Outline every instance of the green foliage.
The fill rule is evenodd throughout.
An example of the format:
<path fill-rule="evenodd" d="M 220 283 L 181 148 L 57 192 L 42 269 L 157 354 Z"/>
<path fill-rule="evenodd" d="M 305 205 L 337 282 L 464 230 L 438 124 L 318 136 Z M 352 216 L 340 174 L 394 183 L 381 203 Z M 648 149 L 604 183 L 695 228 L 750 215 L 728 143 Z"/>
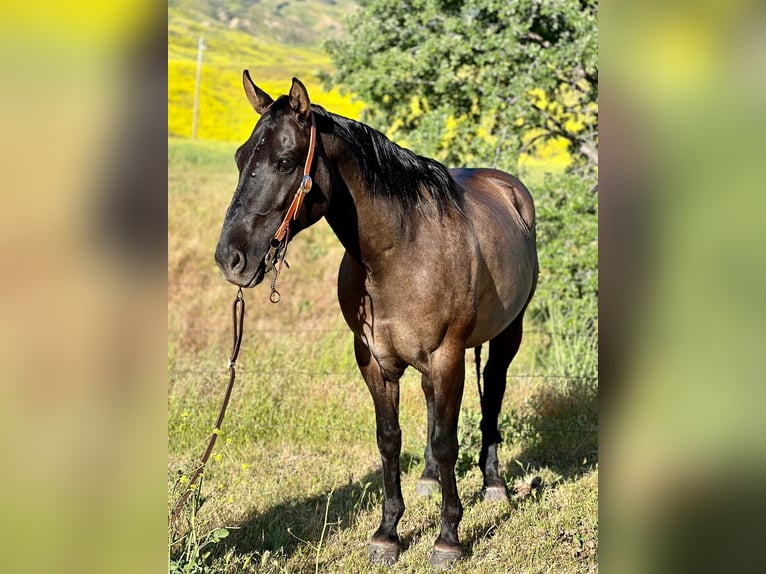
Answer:
<path fill-rule="evenodd" d="M 547 179 L 535 192 L 537 223 L 537 239 L 540 268 L 540 273 L 537 291 L 529 310 L 529 318 L 549 334 L 549 343 L 540 349 L 540 356 L 547 371 L 571 377 L 596 379 L 597 373 L 598 303 L 598 201 L 596 188 L 592 180 L 571 175 Z"/>
<path fill-rule="evenodd" d="M 594 381 L 597 373 L 597 254 L 597 194 L 593 192 L 597 170 L 598 91 L 597 4 L 594 0 L 517 1 L 485 0 L 406 0 L 364 0 L 348 23 L 350 39 L 327 42 L 337 74 L 325 80 L 358 94 L 367 105 L 361 118 L 384 131 L 401 144 L 451 165 L 493 166 L 512 172 L 521 171 L 530 184 L 537 211 L 537 230 L 541 272 L 537 294 L 530 308 L 530 320 L 548 335 L 547 343 L 538 347 L 538 358 L 547 372 Z M 557 173 L 556 177 L 539 177 L 542 172 Z"/>
<path fill-rule="evenodd" d="M 551 154 L 551 146 L 572 155 L 577 165 L 597 162 L 597 5 L 595 0 L 557 0 L 552 2 L 489 0 L 396 0 L 364 0 L 349 21 L 350 40 L 333 40 L 326 44 L 337 73 L 325 80 L 355 93 L 368 105 L 362 119 L 386 131 L 392 138 L 451 165 L 491 165 L 514 172 L 521 152 Z"/>
<path fill-rule="evenodd" d="M 204 500 L 200 495 L 201 483 L 195 484 L 186 506 L 179 515 L 179 520 L 184 519 L 187 523 L 187 527 L 182 531 L 177 530 L 169 520 L 169 553 L 168 566 L 169 574 L 214 574 L 220 570 L 212 567 L 212 557 L 218 543 L 230 534 L 228 529 L 221 527 L 206 530 L 200 527 L 198 520 L 198 512 Z M 181 493 L 188 483 L 188 478 L 184 474 L 178 482 L 177 486 L 181 486 Z"/>
<path fill-rule="evenodd" d="M 211 556 L 215 547 L 221 540 L 229 535 L 229 531 L 224 528 L 216 528 L 199 537 L 193 530 L 187 533 L 182 541 L 183 550 L 177 559 L 171 559 L 169 563 L 169 574 L 214 574 L 220 570 L 211 566 Z"/>

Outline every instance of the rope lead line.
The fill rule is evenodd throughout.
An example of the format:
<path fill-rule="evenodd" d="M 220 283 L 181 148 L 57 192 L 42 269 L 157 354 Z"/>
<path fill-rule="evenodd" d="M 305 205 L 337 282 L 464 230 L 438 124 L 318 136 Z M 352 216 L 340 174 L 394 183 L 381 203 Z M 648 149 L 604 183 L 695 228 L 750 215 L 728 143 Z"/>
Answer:
<path fill-rule="evenodd" d="M 200 463 L 196 469 L 185 491 L 176 504 L 171 517 L 171 524 L 175 523 L 180 512 L 192 491 L 192 487 L 200 476 L 212 452 L 222 425 L 233 387 L 236 374 L 235 364 L 239 354 L 243 333 L 243 327 L 245 312 L 245 304 L 241 286 L 232 305 L 233 342 L 228 365 L 230 378 L 214 429 Z"/>

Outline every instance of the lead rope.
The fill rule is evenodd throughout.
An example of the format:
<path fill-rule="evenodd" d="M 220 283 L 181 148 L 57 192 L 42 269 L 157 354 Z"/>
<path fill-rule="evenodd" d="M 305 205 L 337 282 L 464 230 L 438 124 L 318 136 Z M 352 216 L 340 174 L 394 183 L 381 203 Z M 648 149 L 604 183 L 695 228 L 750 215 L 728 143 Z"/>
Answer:
<path fill-rule="evenodd" d="M 200 463 L 189 482 L 187 489 L 178 500 L 171 517 L 171 524 L 175 523 L 180 512 L 192 491 L 192 487 L 201 474 L 211 454 L 217 438 L 220 432 L 226 409 L 228 405 L 236 375 L 235 365 L 240 349 L 243 333 L 243 324 L 245 312 L 245 305 L 241 286 L 238 291 L 232 307 L 233 333 L 233 343 L 228 365 L 230 378 L 212 435 Z"/>

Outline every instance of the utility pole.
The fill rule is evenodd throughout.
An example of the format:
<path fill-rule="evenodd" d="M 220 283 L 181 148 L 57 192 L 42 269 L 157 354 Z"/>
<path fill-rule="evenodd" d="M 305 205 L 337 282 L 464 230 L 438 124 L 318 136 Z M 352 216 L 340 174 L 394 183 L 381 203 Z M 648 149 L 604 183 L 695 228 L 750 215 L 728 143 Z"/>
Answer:
<path fill-rule="evenodd" d="M 202 61 L 202 54 L 205 48 L 204 39 L 201 35 L 198 40 L 197 62 L 196 69 L 195 89 L 194 96 L 193 112 L 192 135 L 192 139 L 196 139 L 197 135 L 199 108 L 199 94 L 201 73 Z"/>

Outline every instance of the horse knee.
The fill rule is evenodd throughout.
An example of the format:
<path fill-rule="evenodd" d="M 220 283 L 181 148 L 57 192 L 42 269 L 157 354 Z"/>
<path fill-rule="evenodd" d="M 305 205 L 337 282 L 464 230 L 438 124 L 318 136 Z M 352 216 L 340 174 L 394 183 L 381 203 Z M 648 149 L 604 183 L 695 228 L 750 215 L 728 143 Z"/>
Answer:
<path fill-rule="evenodd" d="M 434 457 L 440 464 L 453 464 L 457 461 L 458 447 L 457 432 L 452 433 L 434 433 L 431 446 Z"/>
<path fill-rule="evenodd" d="M 395 430 L 384 430 L 378 432 L 377 441 L 380 454 L 388 460 L 400 455 L 401 449 L 401 432 L 400 428 Z"/>

